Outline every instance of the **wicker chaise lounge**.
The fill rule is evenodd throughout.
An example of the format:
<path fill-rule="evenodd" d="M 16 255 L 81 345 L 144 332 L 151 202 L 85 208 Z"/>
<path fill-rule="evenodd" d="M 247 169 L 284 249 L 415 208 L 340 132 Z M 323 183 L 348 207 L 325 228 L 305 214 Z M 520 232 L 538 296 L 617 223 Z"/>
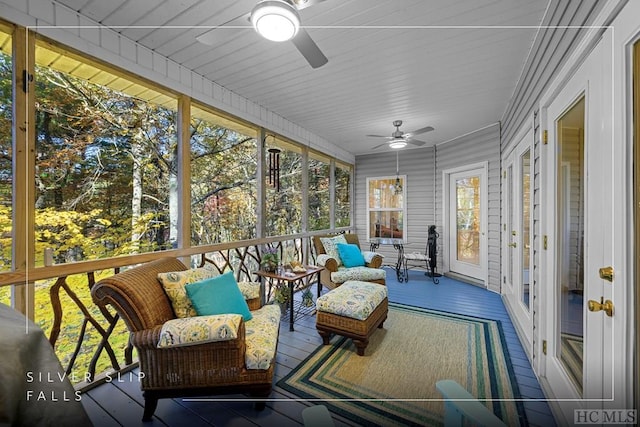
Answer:
<path fill-rule="evenodd" d="M 144 264 L 101 280 L 92 289 L 93 300 L 99 305 L 112 305 L 125 322 L 131 334 L 131 341 L 138 353 L 141 375 L 141 386 L 145 401 L 143 420 L 151 420 L 159 398 L 241 393 L 263 399 L 271 394 L 275 361 L 275 347 L 273 357 L 260 355 L 264 369 L 250 369 L 247 365 L 245 356 L 249 356 L 248 345 L 249 334 L 246 332 L 256 318 L 265 317 L 260 311 L 267 311 L 268 325 L 261 328 L 270 330 L 272 341 L 274 332 L 276 344 L 279 324 L 279 309 L 269 306 L 261 308 L 260 297 L 246 300 L 254 318 L 245 323 L 240 315 L 236 339 L 158 348 L 163 323 L 176 318 L 170 301 L 157 277 L 161 273 L 186 270 L 185 264 L 174 258 L 166 258 Z M 278 312 L 274 325 L 270 324 L 272 315 L 268 308 L 275 308 Z M 255 405 L 258 410 L 264 409 L 265 400 L 257 400 Z"/>

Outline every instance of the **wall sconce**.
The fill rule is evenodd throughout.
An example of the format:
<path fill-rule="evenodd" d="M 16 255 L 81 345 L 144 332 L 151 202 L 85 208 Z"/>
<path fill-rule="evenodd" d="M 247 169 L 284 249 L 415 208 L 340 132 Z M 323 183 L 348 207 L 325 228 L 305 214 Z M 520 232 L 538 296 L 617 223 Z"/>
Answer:
<path fill-rule="evenodd" d="M 268 164 L 269 180 L 269 184 L 273 186 L 279 193 L 280 189 L 280 156 L 281 150 L 277 148 L 271 148 L 267 150 L 269 154 L 268 158 L 269 160 Z"/>

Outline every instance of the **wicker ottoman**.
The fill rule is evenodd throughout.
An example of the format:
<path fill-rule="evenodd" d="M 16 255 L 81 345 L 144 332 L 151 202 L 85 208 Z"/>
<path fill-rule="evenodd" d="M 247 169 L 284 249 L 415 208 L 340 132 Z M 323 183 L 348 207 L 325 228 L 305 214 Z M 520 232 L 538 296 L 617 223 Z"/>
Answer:
<path fill-rule="evenodd" d="M 368 282 L 356 281 L 348 281 L 317 299 L 316 308 L 317 313 L 316 322 L 316 327 L 325 345 L 329 343 L 332 333 L 351 338 L 356 346 L 358 355 L 363 356 L 370 337 L 377 328 L 382 328 L 388 312 L 387 286 Z"/>

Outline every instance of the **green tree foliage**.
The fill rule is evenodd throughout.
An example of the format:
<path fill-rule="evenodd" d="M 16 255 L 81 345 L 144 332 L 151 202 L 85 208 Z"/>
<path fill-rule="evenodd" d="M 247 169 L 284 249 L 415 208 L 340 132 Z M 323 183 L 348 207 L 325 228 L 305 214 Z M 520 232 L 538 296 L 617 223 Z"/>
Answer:
<path fill-rule="evenodd" d="M 320 230 L 330 228 L 330 216 L 329 177 L 330 168 L 328 163 L 315 159 L 309 159 L 309 183 L 308 210 L 309 214 L 308 219 L 308 225 L 310 230 Z"/>
<path fill-rule="evenodd" d="M 273 187 L 267 187 L 266 204 L 267 209 L 266 222 L 266 228 L 268 235 L 273 236 L 293 234 L 301 232 L 302 180 L 302 156 L 298 153 L 284 149 L 280 154 L 280 191 Z"/>
<path fill-rule="evenodd" d="M 168 240 L 168 182 L 170 174 L 176 174 L 175 111 L 150 103 L 57 71 L 49 68 L 37 67 L 36 72 L 36 151 L 36 208 L 42 221 L 36 220 L 36 228 L 47 227 L 46 241 L 54 244 L 56 262 L 61 262 L 164 249 L 171 246 Z M 56 216 L 62 212 L 74 213 L 83 224 L 74 230 L 94 243 L 86 247 L 71 244 L 83 241 L 79 236 L 70 243 L 67 235 L 56 236 L 47 215 Z"/>
<path fill-rule="evenodd" d="M 9 270 L 11 267 L 11 230 L 12 224 L 11 220 L 12 214 L 11 207 L 12 195 L 12 132 L 11 128 L 12 120 L 12 89 L 11 85 L 12 67 L 11 57 L 0 51 L 0 271 Z"/>
<path fill-rule="evenodd" d="M 257 195 L 256 181 L 257 159 L 257 149 L 255 137 L 242 134 L 222 127 L 208 121 L 194 118 L 191 122 L 191 220 L 192 245 L 200 245 L 249 239 L 256 237 L 256 217 Z"/>

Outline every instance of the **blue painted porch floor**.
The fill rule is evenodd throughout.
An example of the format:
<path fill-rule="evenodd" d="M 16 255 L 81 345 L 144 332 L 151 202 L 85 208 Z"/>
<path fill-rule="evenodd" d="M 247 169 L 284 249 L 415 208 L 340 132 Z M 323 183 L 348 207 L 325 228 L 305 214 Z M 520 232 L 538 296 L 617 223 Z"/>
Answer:
<path fill-rule="evenodd" d="M 390 301 L 399 303 L 500 321 L 503 329 L 510 359 L 512 363 L 518 385 L 523 401 L 528 421 L 531 425 L 546 426 L 550 427 L 556 425 L 545 397 L 501 298 L 500 294 L 489 291 L 483 288 L 446 277 L 439 277 L 439 284 L 434 284 L 430 277 L 425 276 L 424 272 L 417 270 L 409 271 L 409 281 L 405 283 L 397 283 L 394 269 L 387 269 L 387 283 Z"/>
<path fill-rule="evenodd" d="M 215 396 L 210 400 L 197 402 L 180 399 L 161 399 L 152 422 L 142 424 L 141 419 L 144 401 L 138 383 L 134 381 L 114 381 L 99 386 L 82 394 L 82 401 L 95 426 L 154 426 L 158 425 L 177 426 L 299 426 L 303 424 L 302 411 L 309 406 L 317 403 L 293 400 L 294 396 L 275 386 L 265 410 L 257 413 L 243 395 Z M 387 269 L 387 283 L 390 301 L 403 304 L 492 319 L 501 321 L 510 358 L 522 398 L 529 424 L 533 426 L 552 427 L 556 425 L 544 396 L 505 308 L 500 295 L 476 286 L 445 277 L 440 277 L 440 282 L 437 286 L 420 270 L 409 271 L 409 283 L 397 283 L 394 269 Z M 315 329 L 315 315 L 305 315 L 295 321 L 295 331 L 289 332 L 288 321 L 283 320 L 281 325 L 274 377 L 274 383 L 281 379 L 300 363 L 322 342 Z M 336 426 L 353 426 L 352 422 L 332 413 L 333 420 Z"/>

